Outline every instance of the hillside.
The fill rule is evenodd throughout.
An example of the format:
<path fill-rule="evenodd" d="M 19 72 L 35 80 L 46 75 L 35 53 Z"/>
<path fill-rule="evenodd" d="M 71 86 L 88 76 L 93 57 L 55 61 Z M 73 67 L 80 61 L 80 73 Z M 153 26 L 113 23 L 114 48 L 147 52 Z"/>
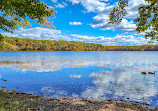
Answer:
<path fill-rule="evenodd" d="M 3 41 L 3 42 L 0 43 L 0 51 L 158 51 L 158 45 L 149 45 L 131 46 L 105 46 L 101 44 L 87 43 L 81 42 L 69 41 L 65 41 L 61 40 L 59 41 L 51 40 L 53 41 L 47 40 L 41 40 L 27 39 L 15 37 L 5 37 Z"/>

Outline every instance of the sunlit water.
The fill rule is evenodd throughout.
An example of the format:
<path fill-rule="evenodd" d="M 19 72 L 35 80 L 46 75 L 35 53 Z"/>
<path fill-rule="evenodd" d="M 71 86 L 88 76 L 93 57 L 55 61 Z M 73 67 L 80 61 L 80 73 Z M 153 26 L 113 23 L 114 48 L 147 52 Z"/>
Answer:
<path fill-rule="evenodd" d="M 123 99 L 125 100 L 128 96 L 131 100 L 140 102 L 145 101 L 149 103 L 154 106 L 158 105 L 158 52 L 138 52 L 130 51 L 128 52 L 124 51 L 120 52 L 116 51 L 114 52 L 0 52 L 0 78 L 7 80 L 7 81 L 0 80 L 0 86 L 6 87 L 11 90 L 13 89 L 24 92 L 38 94 L 43 92 L 45 96 L 56 97 L 64 97 L 71 96 L 75 97 L 94 98 L 104 98 L 108 99 L 113 98 Z M 150 75 L 148 74 L 144 75 L 140 72 L 148 72 L 152 72 L 156 71 L 156 75 Z"/>

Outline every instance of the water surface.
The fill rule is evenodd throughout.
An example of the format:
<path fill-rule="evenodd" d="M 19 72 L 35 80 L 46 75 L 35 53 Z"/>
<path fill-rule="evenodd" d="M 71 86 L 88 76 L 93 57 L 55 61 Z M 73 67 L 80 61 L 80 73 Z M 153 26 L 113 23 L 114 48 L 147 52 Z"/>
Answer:
<path fill-rule="evenodd" d="M 128 96 L 131 100 L 141 102 L 145 100 L 153 106 L 158 105 L 158 52 L 154 52 L 150 51 L 146 52 L 131 51 L 99 52 L 51 52 L 47 51 L 43 52 L 25 52 L 13 51 L 4 52 L 0 51 L 0 78 L 8 80 L 9 81 L 0 81 L 0 85 L 9 88 L 10 90 L 15 89 L 23 92 L 40 94 L 38 93 L 44 93 L 45 96 L 56 97 L 64 97 L 71 96 L 75 97 L 94 98 L 104 98 L 108 99 L 111 98 L 126 99 Z M 156 71 L 157 75 L 145 75 L 141 74 L 142 71 L 149 72 L 149 71 L 153 72 Z"/>

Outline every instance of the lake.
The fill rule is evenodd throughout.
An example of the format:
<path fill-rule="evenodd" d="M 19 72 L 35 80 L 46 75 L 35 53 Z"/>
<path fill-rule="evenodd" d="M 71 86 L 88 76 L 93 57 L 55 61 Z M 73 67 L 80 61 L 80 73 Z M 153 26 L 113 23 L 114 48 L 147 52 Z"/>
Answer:
<path fill-rule="evenodd" d="M 0 86 L 6 87 L 10 90 L 15 90 L 35 94 L 39 94 L 43 93 L 44 96 L 55 97 L 78 97 L 100 99 L 111 99 L 111 98 L 127 100 L 128 97 L 133 101 L 141 102 L 145 101 L 154 106 L 158 105 L 158 52 L 150 51 L 120 51 L 92 52 L 67 52 L 35 51 L 19 52 L 21 51 L 5 51 L 7 52 L 0 51 L 0 77 L 2 80 L 0 80 Z M 152 72 L 156 71 L 156 75 L 148 74 L 141 74 L 141 72 L 148 72 Z M 8 80 L 4 82 L 3 79 Z"/>

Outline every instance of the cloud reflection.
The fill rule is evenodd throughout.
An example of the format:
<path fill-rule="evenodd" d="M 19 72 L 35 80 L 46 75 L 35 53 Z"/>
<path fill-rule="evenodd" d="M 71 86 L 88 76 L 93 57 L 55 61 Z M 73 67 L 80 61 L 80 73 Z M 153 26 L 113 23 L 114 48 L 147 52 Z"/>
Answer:
<path fill-rule="evenodd" d="M 158 95 L 158 86 L 155 85 L 156 77 L 149 75 L 143 76 L 145 75 L 140 74 L 140 71 L 135 71 L 135 70 L 131 72 L 127 71 L 123 71 L 118 72 L 114 71 L 108 72 L 109 71 L 104 71 L 97 73 L 93 73 L 89 76 L 93 78 L 93 85 L 94 83 L 95 87 L 90 87 L 86 89 L 86 90 L 82 92 L 81 96 L 87 98 L 107 98 L 106 94 L 107 95 L 109 95 L 109 94 L 113 96 L 125 97 L 125 98 L 129 97 L 133 100 L 137 100 L 138 101 L 142 99 L 143 97 L 147 98 L 149 97 L 156 96 L 157 93 Z"/>
<path fill-rule="evenodd" d="M 81 75 L 72 74 L 71 73 L 70 78 L 81 78 Z"/>
<path fill-rule="evenodd" d="M 67 96 L 67 92 L 65 90 L 57 89 L 50 87 L 43 87 L 41 90 L 41 92 L 50 97 L 50 96 L 53 97 L 62 97 Z"/>
<path fill-rule="evenodd" d="M 18 69 L 22 71 L 29 71 L 42 72 L 46 72 L 55 71 L 63 68 L 67 68 L 80 67 L 90 66 L 107 67 L 116 69 L 125 68 L 133 68 L 137 67 L 139 70 L 139 67 L 152 67 L 156 66 L 157 69 L 158 67 L 158 62 L 157 64 L 158 59 L 158 57 L 157 59 L 158 54 L 154 52 L 136 52 L 138 53 L 132 52 L 32 52 L 34 53 L 28 52 L 19 52 L 12 54 L 12 52 L 3 52 L 0 56 L 1 61 L 0 64 L 2 66 L 12 66 L 16 67 L 15 71 L 16 70 Z M 13 56 L 8 56 L 8 55 L 12 55 Z M 4 63 L 2 62 L 5 61 Z"/>

